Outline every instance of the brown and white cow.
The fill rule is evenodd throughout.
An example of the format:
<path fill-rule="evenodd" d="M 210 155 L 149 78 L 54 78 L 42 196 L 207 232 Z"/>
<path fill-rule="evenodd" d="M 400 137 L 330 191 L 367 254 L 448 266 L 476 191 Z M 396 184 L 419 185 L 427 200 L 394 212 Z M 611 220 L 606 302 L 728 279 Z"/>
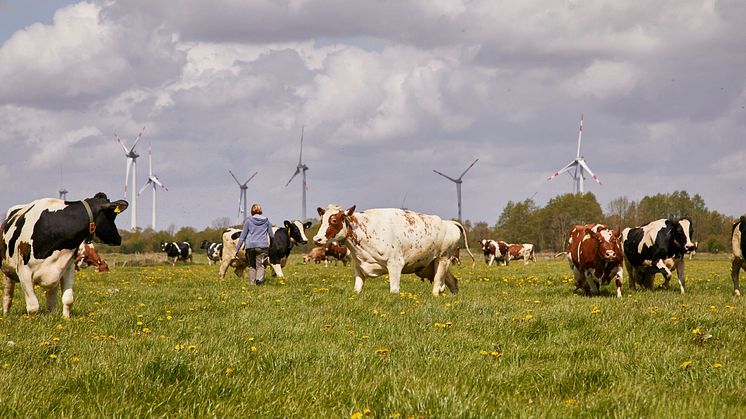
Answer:
<path fill-rule="evenodd" d="M 388 273 L 390 292 L 399 294 L 401 275 L 412 273 L 432 281 L 433 285 L 432 293 L 436 296 L 444 292 L 446 285 L 453 294 L 458 292 L 457 280 L 449 271 L 450 260 L 463 235 L 467 251 L 469 250 L 465 231 L 462 225 L 455 221 L 443 220 L 439 217 L 394 208 L 372 209 L 355 213 L 355 205 L 346 210 L 334 205 L 329 205 L 326 209 L 318 208 L 318 212 L 321 217 L 321 227 L 313 239 L 317 245 L 324 245 L 330 241 L 344 239 L 346 244 L 351 251 L 355 270 L 355 292 L 360 293 L 366 278 L 379 276 Z"/>
<path fill-rule="evenodd" d="M 351 252 L 345 245 L 342 245 L 335 241 L 327 243 L 325 247 L 327 257 L 332 257 L 336 267 L 337 261 L 342 261 L 343 265 L 347 266 L 348 263 L 352 261 L 352 257 Z"/>
<path fill-rule="evenodd" d="M 325 266 L 328 266 L 328 263 L 326 251 L 324 247 L 315 247 L 308 252 L 303 258 L 304 265 L 310 261 L 314 261 L 315 263 L 319 264 L 323 261 L 325 264 Z"/>
<path fill-rule="evenodd" d="M 524 261 L 524 265 L 526 265 L 531 261 L 536 262 L 536 258 L 534 252 L 534 245 L 526 243 L 524 244 L 509 244 L 509 251 L 510 260 L 516 260 L 521 259 Z"/>
<path fill-rule="evenodd" d="M 574 282 L 577 289 L 582 289 L 586 295 L 598 295 L 600 285 L 605 285 L 610 283 L 612 279 L 615 281 L 617 298 L 622 298 L 623 270 L 622 266 L 623 258 L 619 231 L 613 231 L 602 224 L 576 225 L 571 231 L 568 240 L 567 257 L 574 275 Z"/>
<path fill-rule="evenodd" d="M 741 216 L 739 220 L 732 226 L 732 258 L 733 256 L 731 271 L 731 275 L 734 286 L 734 294 L 737 296 L 741 296 L 739 282 L 740 270 L 742 269 L 746 270 L 746 262 L 745 258 L 746 252 L 746 216 Z"/>
<path fill-rule="evenodd" d="M 102 259 L 95 248 L 93 242 L 88 241 L 84 241 L 79 246 L 77 255 L 75 259 L 75 270 L 78 271 L 89 266 L 95 266 L 95 272 L 108 272 L 109 270 L 107 263 Z"/>
<path fill-rule="evenodd" d="M 487 239 L 483 239 L 481 242 L 482 249 L 485 259 L 485 263 L 489 266 L 491 266 L 493 262 L 502 262 L 506 267 L 510 261 L 509 246 L 506 242 Z"/>

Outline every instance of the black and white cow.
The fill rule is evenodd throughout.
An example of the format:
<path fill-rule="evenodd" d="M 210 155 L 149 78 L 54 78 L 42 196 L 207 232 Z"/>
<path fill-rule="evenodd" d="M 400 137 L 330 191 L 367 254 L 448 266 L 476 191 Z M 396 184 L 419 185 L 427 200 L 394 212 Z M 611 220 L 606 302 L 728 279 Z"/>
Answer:
<path fill-rule="evenodd" d="M 285 220 L 281 228 L 273 228 L 275 238 L 270 241 L 269 256 L 269 263 L 273 270 L 274 275 L 280 277 L 285 277 L 282 269 L 285 265 L 292 248 L 296 244 L 306 244 L 308 240 L 305 234 L 305 230 L 311 227 L 312 223 L 310 222 L 303 223 L 297 219 L 292 222 Z M 236 246 L 241 233 L 240 229 L 231 228 L 224 231 L 223 236 L 223 254 L 219 274 L 220 278 L 223 279 L 229 266 L 233 266 L 235 274 L 240 277 L 243 276 L 244 269 L 248 267 L 244 249 L 240 249 L 238 259 L 232 258 L 236 253 Z"/>
<path fill-rule="evenodd" d="M 2 238 L 0 245 L 0 267 L 5 275 L 3 298 L 3 314 L 7 313 L 12 303 L 14 283 L 18 282 L 23 290 L 28 314 L 39 312 L 39 303 L 34 293 L 34 286 L 39 285 L 45 289 L 47 310 L 51 312 L 56 308 L 58 287 L 62 289 L 63 316 L 68 319 L 74 299 L 73 290 L 75 258 L 81 243 L 94 235 L 106 244 L 118 246 L 122 240 L 115 224 L 116 215 L 126 209 L 129 204 L 123 200 L 111 202 L 104 193 L 97 193 L 94 197 L 79 201 L 66 201 L 49 198 L 37 200 L 27 204 L 10 207 L 1 226 Z"/>
<path fill-rule="evenodd" d="M 630 288 L 635 290 L 635 284 L 638 283 L 653 290 L 653 280 L 656 273 L 661 273 L 664 277 L 664 282 L 660 287 L 667 287 L 672 276 L 671 267 L 676 267 L 681 293 L 685 294 L 684 254 L 697 249 L 692 241 L 693 231 L 692 221 L 688 216 L 675 221 L 664 219 L 660 219 L 639 227 L 625 229 L 622 233 L 623 251 L 625 264 L 625 268 L 630 275 Z"/>
<path fill-rule="evenodd" d="M 166 242 L 161 245 L 161 251 L 166 253 L 168 258 L 173 258 L 172 266 L 175 266 L 175 264 L 179 259 L 185 263 L 189 260 L 189 262 L 192 262 L 192 249 L 190 243 L 186 242 L 176 243 L 178 242 Z"/>
<path fill-rule="evenodd" d="M 223 243 L 212 243 L 207 240 L 203 240 L 200 246 L 201 249 L 205 249 L 208 260 L 208 265 L 212 265 L 214 261 L 215 262 L 219 262 L 222 257 Z"/>
<path fill-rule="evenodd" d="M 746 260 L 744 259 L 746 254 L 746 216 L 741 216 L 739 220 L 733 225 L 732 232 L 732 254 L 733 258 L 731 271 L 731 275 L 734 286 L 734 293 L 737 297 L 741 295 L 740 291 L 739 280 L 740 270 L 742 269 L 746 270 Z"/>

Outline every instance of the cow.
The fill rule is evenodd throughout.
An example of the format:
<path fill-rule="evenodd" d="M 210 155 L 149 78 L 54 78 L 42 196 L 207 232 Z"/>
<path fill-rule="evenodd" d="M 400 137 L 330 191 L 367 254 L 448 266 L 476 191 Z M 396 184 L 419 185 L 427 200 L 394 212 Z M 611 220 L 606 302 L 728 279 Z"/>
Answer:
<path fill-rule="evenodd" d="M 180 260 L 186 264 L 187 260 L 191 263 L 193 261 L 191 244 L 185 241 L 180 243 L 174 242 L 164 242 L 161 246 L 161 251 L 166 253 L 168 259 L 173 258 L 172 266 L 175 266 L 176 262 Z"/>
<path fill-rule="evenodd" d="M 623 270 L 622 266 L 623 257 L 618 230 L 614 231 L 602 224 L 576 225 L 571 231 L 568 239 L 567 256 L 570 266 L 573 271 L 575 287 L 584 291 L 585 295 L 599 295 L 599 286 L 609 284 L 613 278 L 616 286 L 616 294 L 617 298 L 622 298 Z"/>
<path fill-rule="evenodd" d="M 304 223 L 298 220 L 290 221 L 285 220 L 281 228 L 272 227 L 275 237 L 270 242 L 270 246 L 268 252 L 268 262 L 272 268 L 274 275 L 284 279 L 284 274 L 282 270 L 286 263 L 291 250 L 295 244 L 306 244 L 308 240 L 305 234 L 305 230 L 311 227 L 311 222 Z M 230 265 L 234 268 L 234 272 L 237 276 L 241 277 L 248 264 L 246 259 L 245 250 L 241 249 L 238 254 L 238 258 L 233 259 L 236 252 L 236 246 L 242 230 L 240 229 L 231 228 L 224 231 L 223 236 L 223 254 L 219 274 L 220 278 L 224 279 L 225 273 Z"/>
<path fill-rule="evenodd" d="M 465 247 L 474 260 L 469 248 L 465 229 L 460 223 L 435 216 L 418 213 L 407 210 L 388 208 L 367 210 L 355 214 L 355 205 L 345 210 L 336 205 L 330 205 L 325 209 L 317 208 L 321 221 L 321 227 L 313 239 L 316 245 L 326 245 L 329 241 L 344 240 L 351 252 L 355 271 L 355 293 L 361 293 L 366 278 L 389 274 L 389 289 L 391 293 L 399 293 L 401 274 L 414 273 L 421 278 L 426 278 L 433 282 L 433 295 L 437 296 L 444 292 L 446 286 L 455 295 L 458 291 L 457 279 L 448 271 L 452 256 L 463 234 Z"/>
<path fill-rule="evenodd" d="M 346 266 L 352 259 L 351 251 L 344 245 L 337 243 L 339 242 L 331 241 L 326 244 L 325 248 L 327 257 L 332 256 L 334 259 L 335 266 L 338 261 L 342 261 L 343 265 Z"/>
<path fill-rule="evenodd" d="M 506 242 L 484 239 L 480 241 L 485 260 L 485 263 L 489 266 L 491 266 L 493 262 L 503 262 L 506 267 L 510 261 L 509 250 L 509 246 Z"/>
<path fill-rule="evenodd" d="M 222 257 L 223 243 L 212 243 L 207 240 L 203 240 L 199 248 L 206 250 L 206 254 L 208 261 L 208 265 L 211 265 L 215 262 L 221 261 Z"/>
<path fill-rule="evenodd" d="M 732 255 L 733 257 L 731 269 L 731 275 L 734 286 L 734 294 L 737 296 L 741 296 L 739 282 L 740 270 L 742 269 L 746 270 L 746 262 L 745 258 L 746 252 L 746 216 L 741 216 L 739 220 L 732 226 Z"/>
<path fill-rule="evenodd" d="M 75 258 L 75 270 L 78 271 L 89 266 L 95 266 L 95 272 L 108 272 L 109 270 L 108 265 L 100 256 L 96 250 L 92 241 L 88 241 L 86 240 L 80 244 L 77 255 Z"/>
<path fill-rule="evenodd" d="M 93 197 L 78 201 L 67 201 L 50 198 L 39 199 L 27 204 L 14 206 L 9 209 L 1 226 L 2 236 L 0 243 L 0 268 L 5 275 L 3 298 L 3 313 L 7 314 L 13 299 L 14 284 L 18 281 L 24 293 L 27 313 L 33 315 L 39 311 L 39 302 L 34 293 L 34 286 L 39 285 L 45 289 L 47 311 L 52 313 L 56 309 L 58 288 L 62 289 L 63 318 L 70 318 L 71 308 L 74 301 L 73 287 L 75 258 L 81 243 L 96 236 L 105 244 L 119 246 L 122 240 L 115 223 L 116 216 L 129 206 L 125 200 L 111 202 L 104 193 L 99 192 Z"/>
<path fill-rule="evenodd" d="M 328 261 L 326 251 L 324 247 L 315 247 L 308 252 L 303 258 L 304 265 L 310 261 L 314 261 L 315 263 L 319 264 L 323 261 L 325 264 L 325 266 L 328 266 Z"/>
<path fill-rule="evenodd" d="M 508 252 L 510 260 L 514 260 L 523 259 L 525 266 L 531 261 L 536 262 L 536 258 L 534 252 L 534 248 L 533 244 L 508 244 Z"/>
<path fill-rule="evenodd" d="M 452 257 L 451 258 L 451 263 L 455 265 L 461 265 L 460 254 L 460 247 L 456 247 L 456 248 Z"/>
<path fill-rule="evenodd" d="M 690 217 L 684 217 L 676 221 L 665 219 L 660 219 L 639 227 L 623 229 L 622 238 L 625 267 L 629 274 L 630 280 L 630 288 L 635 290 L 638 283 L 652 290 L 655 274 L 660 272 L 664 277 L 664 281 L 660 288 L 666 288 L 672 276 L 671 268 L 673 260 L 667 263 L 666 259 L 674 259 L 681 293 L 685 294 L 684 254 L 696 250 L 696 246 L 692 241 L 693 229 Z"/>

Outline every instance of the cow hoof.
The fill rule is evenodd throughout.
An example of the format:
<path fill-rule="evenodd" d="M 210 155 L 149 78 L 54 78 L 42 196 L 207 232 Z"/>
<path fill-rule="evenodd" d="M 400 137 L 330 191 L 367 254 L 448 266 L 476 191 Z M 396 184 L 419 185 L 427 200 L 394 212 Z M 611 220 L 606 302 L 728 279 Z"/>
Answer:
<path fill-rule="evenodd" d="M 741 295 L 740 290 L 736 289 L 734 292 L 735 296 L 740 297 Z"/>

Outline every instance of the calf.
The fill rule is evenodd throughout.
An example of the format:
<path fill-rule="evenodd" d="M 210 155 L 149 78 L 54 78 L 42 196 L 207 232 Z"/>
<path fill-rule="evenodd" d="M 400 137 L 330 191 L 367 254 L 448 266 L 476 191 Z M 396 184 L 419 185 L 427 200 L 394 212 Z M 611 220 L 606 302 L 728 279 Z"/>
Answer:
<path fill-rule="evenodd" d="M 326 252 L 327 256 L 330 256 L 334 258 L 335 266 L 338 261 L 342 261 L 343 265 L 346 266 L 352 259 L 351 251 L 344 245 L 342 245 L 337 242 L 332 241 L 327 243 L 325 247 Z"/>
<path fill-rule="evenodd" d="M 456 247 L 456 248 L 452 257 L 451 258 L 451 263 L 457 265 L 461 265 L 460 256 L 460 247 Z"/>
<path fill-rule="evenodd" d="M 309 261 L 313 261 L 318 264 L 323 261 L 325 264 L 325 266 L 328 266 L 328 262 L 325 248 L 321 247 L 315 247 L 308 252 L 303 258 L 305 264 L 309 262 Z"/>
<path fill-rule="evenodd" d="M 657 220 L 643 226 L 632 228 L 626 228 L 622 233 L 623 250 L 625 266 L 630 276 L 630 287 L 634 290 L 637 282 L 649 289 L 653 289 L 653 281 L 656 273 L 661 273 L 664 277 L 664 282 L 660 287 L 667 287 L 672 275 L 670 268 L 672 262 L 666 263 L 666 259 L 679 259 L 676 263 L 676 269 L 681 293 L 685 294 L 684 254 L 696 250 L 696 245 L 692 242 L 693 228 L 690 218 L 685 217 L 675 221 L 664 219 Z"/>
<path fill-rule="evenodd" d="M 208 265 L 211 265 L 215 262 L 221 261 L 222 257 L 223 243 L 212 243 L 207 240 L 203 240 L 199 248 L 206 250 L 206 255 L 208 259 Z"/>
<path fill-rule="evenodd" d="M 192 249 L 190 243 L 186 242 L 176 243 L 178 242 L 164 242 L 161 247 L 161 251 L 166 253 L 168 258 L 173 258 L 172 266 L 176 266 L 175 265 L 178 260 L 184 261 L 185 265 L 188 259 L 190 263 L 193 261 L 192 256 Z"/>
<path fill-rule="evenodd" d="M 270 242 L 268 262 L 272 267 L 274 274 L 279 277 L 285 277 L 282 269 L 285 265 L 291 250 L 296 243 L 306 244 L 308 240 L 305 234 L 305 229 L 310 228 L 312 224 L 309 222 L 303 223 L 297 219 L 292 222 L 286 220 L 283 227 L 274 229 L 275 237 Z M 233 259 L 236 252 L 236 246 L 241 233 L 240 229 L 231 228 L 224 231 L 223 236 L 223 254 L 219 274 L 220 278 L 224 279 L 225 273 L 230 265 L 234 268 L 234 273 L 239 277 L 243 276 L 244 271 L 248 265 L 245 254 L 245 250 L 241 249 L 238 253 L 238 258 Z"/>
<path fill-rule="evenodd" d="M 533 244 L 510 244 L 508 247 L 508 252 L 511 260 L 523 259 L 525 266 L 531 261 L 536 262 L 536 258 L 534 252 L 534 248 Z"/>
<path fill-rule="evenodd" d="M 332 240 L 343 240 L 351 251 L 355 270 L 355 292 L 360 293 L 366 278 L 379 276 L 388 273 L 390 293 L 399 293 L 401 274 L 413 273 L 420 277 L 429 279 L 433 284 L 433 295 L 438 295 L 444 292 L 446 285 L 453 294 L 458 292 L 457 280 L 448 270 L 452 256 L 463 234 L 465 247 L 470 254 L 465 229 L 458 222 L 442 219 L 438 217 L 399 209 L 374 209 L 355 213 L 355 205 L 345 211 L 335 205 L 329 205 L 326 209 L 318 208 L 318 212 L 321 217 L 321 226 L 313 241 L 318 245 L 325 245 Z"/>
<path fill-rule="evenodd" d="M 614 278 L 616 287 L 616 294 L 618 298 L 622 297 L 623 270 L 622 265 L 623 257 L 619 239 L 619 231 L 613 231 L 601 224 L 576 225 L 569 235 L 567 251 L 568 260 L 573 271 L 576 289 L 583 289 L 586 295 L 599 295 L 599 286 L 609 284 Z"/>
<path fill-rule="evenodd" d="M 734 292 L 737 297 L 741 295 L 740 291 L 739 280 L 740 270 L 742 269 L 746 270 L 746 261 L 744 257 L 746 254 L 746 216 L 741 216 L 739 220 L 732 226 L 732 253 L 733 257 L 731 269 L 731 275 L 734 286 Z"/>
<path fill-rule="evenodd" d="M 94 197 L 78 201 L 66 201 L 48 198 L 9 208 L 2 226 L 2 240 L 0 244 L 0 268 L 6 276 L 3 294 L 3 314 L 7 313 L 12 303 L 14 284 L 19 282 L 24 293 L 27 313 L 32 314 L 39 312 L 39 303 L 34 293 L 34 286 L 39 285 L 45 289 L 47 310 L 51 312 L 56 308 L 58 288 L 62 288 L 63 317 L 69 318 L 74 298 L 73 290 L 75 258 L 81 243 L 95 236 L 106 244 L 117 246 L 122 242 L 115 223 L 116 216 L 129 205 L 125 200 L 110 202 L 105 193 L 97 193 Z"/>
<path fill-rule="evenodd" d="M 487 239 L 483 239 L 481 242 L 482 250 L 485 258 L 485 262 L 488 266 L 492 265 L 493 261 L 503 262 L 506 267 L 510 261 L 509 250 L 509 245 L 503 241 L 496 241 Z"/>
<path fill-rule="evenodd" d="M 96 250 L 92 241 L 85 241 L 80 244 L 77 254 L 75 258 L 75 270 L 78 271 L 89 266 L 95 266 L 95 272 L 108 272 L 109 270 L 107 263 L 102 259 Z"/>

